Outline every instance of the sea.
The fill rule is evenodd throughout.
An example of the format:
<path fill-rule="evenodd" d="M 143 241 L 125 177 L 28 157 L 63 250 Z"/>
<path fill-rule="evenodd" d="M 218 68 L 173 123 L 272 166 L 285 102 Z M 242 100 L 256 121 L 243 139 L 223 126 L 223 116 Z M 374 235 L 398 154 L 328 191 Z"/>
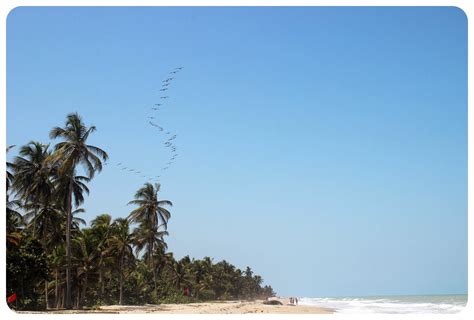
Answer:
<path fill-rule="evenodd" d="M 334 309 L 336 313 L 364 314 L 371 313 L 398 314 L 448 314 L 457 313 L 463 310 L 467 303 L 467 295 L 421 295 L 399 296 L 342 297 L 324 298 L 299 298 L 299 305 L 306 305 L 324 307 Z"/>

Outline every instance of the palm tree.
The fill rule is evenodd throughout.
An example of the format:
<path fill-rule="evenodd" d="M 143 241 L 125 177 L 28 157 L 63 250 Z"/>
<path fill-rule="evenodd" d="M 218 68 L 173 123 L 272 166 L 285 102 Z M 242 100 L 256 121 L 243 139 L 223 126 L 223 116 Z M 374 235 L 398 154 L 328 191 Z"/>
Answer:
<path fill-rule="evenodd" d="M 75 246 L 75 253 L 74 260 L 78 267 L 77 270 L 77 276 L 78 284 L 76 294 L 76 307 L 82 308 L 83 302 L 85 301 L 88 284 L 88 279 L 94 268 L 98 257 L 95 240 L 93 234 L 90 229 L 83 229 L 82 231 L 78 230 L 76 236 L 72 240 Z M 82 286 L 82 292 L 79 290 Z"/>
<path fill-rule="evenodd" d="M 7 245 L 19 245 L 20 240 L 21 238 L 20 227 L 23 226 L 24 221 L 22 216 L 16 209 L 21 207 L 21 202 L 16 199 L 10 200 L 9 193 L 9 189 L 12 184 L 14 180 L 14 176 L 12 172 L 9 171 L 9 169 L 14 169 L 14 164 L 7 161 L 6 164 L 6 217 Z M 7 153 L 15 146 L 13 144 L 5 149 Z"/>
<path fill-rule="evenodd" d="M 112 235 L 107 241 L 109 248 L 109 252 L 114 252 L 117 254 L 119 262 L 119 304 L 122 305 L 123 303 L 123 277 L 125 265 L 126 263 L 133 264 L 134 260 L 133 250 L 132 248 L 133 240 L 132 236 L 129 231 L 129 224 L 127 219 L 117 218 L 112 225 Z"/>
<path fill-rule="evenodd" d="M 172 206 L 172 202 L 168 200 L 158 200 L 158 193 L 160 190 L 160 183 L 153 185 L 149 183 L 144 183 L 146 184 L 135 193 L 135 200 L 130 201 L 128 204 L 138 205 L 138 208 L 134 209 L 129 215 L 128 218 L 131 223 L 137 222 L 141 224 L 143 233 L 147 229 L 153 233 L 158 233 L 159 228 L 162 226 L 166 229 L 168 220 L 171 216 L 170 212 L 163 206 Z M 146 244 L 148 256 L 148 261 L 151 262 L 155 241 L 154 242 L 155 236 L 148 236 L 148 243 Z"/>
<path fill-rule="evenodd" d="M 111 230 L 111 225 L 112 217 L 107 214 L 103 214 L 98 216 L 93 220 L 91 222 L 91 229 L 98 241 L 97 249 L 99 256 L 98 268 L 99 274 L 99 289 L 102 297 L 104 293 L 104 280 L 103 278 L 104 274 L 104 270 L 107 261 L 106 250 L 107 239 L 109 238 Z"/>
<path fill-rule="evenodd" d="M 57 245 L 52 251 L 49 257 L 49 263 L 54 272 L 55 280 L 54 278 L 55 295 L 54 304 L 57 309 L 60 303 L 59 294 L 59 289 L 62 284 L 60 282 L 60 275 L 62 266 L 64 265 L 65 251 L 64 245 Z"/>
<path fill-rule="evenodd" d="M 6 164 L 6 169 L 7 167 L 6 174 L 6 190 L 8 193 L 9 188 L 13 182 L 14 178 L 13 172 L 12 174 L 9 170 L 14 168 L 14 164 L 10 162 L 7 161 Z M 6 153 L 7 153 L 16 145 L 11 145 L 6 148 Z"/>
<path fill-rule="evenodd" d="M 65 124 L 64 128 L 58 127 L 53 128 L 50 133 L 50 138 L 53 139 L 59 138 L 64 140 L 55 145 L 55 152 L 52 158 L 53 162 L 57 163 L 58 175 L 61 176 L 69 177 L 69 183 L 66 191 L 66 212 L 67 216 L 66 235 L 66 308 L 71 309 L 71 244 L 70 242 L 71 236 L 72 209 L 74 180 L 76 168 L 80 165 L 83 166 L 90 180 L 94 176 L 95 172 L 100 172 L 102 168 L 101 158 L 105 162 L 108 158 L 107 152 L 97 147 L 87 144 L 87 139 L 96 129 L 95 125 L 87 128 L 82 121 L 81 117 L 76 113 L 71 113 L 66 118 Z"/>
<path fill-rule="evenodd" d="M 160 190 L 160 183 L 153 185 L 149 183 L 144 183 L 146 184 L 135 193 L 135 200 L 130 201 L 128 204 L 133 204 L 139 206 L 128 215 L 128 219 L 132 224 L 137 222 L 140 224 L 136 231 L 134 236 L 138 251 L 146 247 L 146 257 L 149 265 L 153 271 L 155 294 L 157 289 L 156 276 L 156 267 L 152 259 L 153 255 L 154 249 L 159 247 L 163 243 L 162 239 L 167 233 L 160 231 L 160 227 L 167 228 L 167 224 L 171 214 L 164 206 L 172 206 L 172 202 L 168 200 L 158 200 L 158 193 Z"/>
<path fill-rule="evenodd" d="M 168 231 L 162 231 L 155 227 L 149 227 L 145 222 L 141 222 L 137 228 L 135 228 L 132 234 L 137 255 L 141 252 L 146 248 L 144 256 L 145 261 L 150 262 L 155 253 L 161 249 L 163 252 L 167 249 L 167 245 L 163 238 L 168 235 Z"/>
<path fill-rule="evenodd" d="M 157 227 L 163 225 L 166 229 L 168 220 L 171 216 L 170 212 L 163 207 L 168 206 L 172 206 L 172 202 L 168 200 L 158 200 L 158 193 L 160 190 L 161 186 L 158 182 L 154 186 L 149 183 L 144 183 L 146 184 L 135 193 L 135 200 L 130 201 L 128 204 L 138 205 L 139 207 L 131 212 L 128 218 L 131 223 L 146 221 L 150 226 Z"/>
<path fill-rule="evenodd" d="M 175 261 L 171 266 L 170 264 L 171 274 L 171 281 L 175 288 L 179 290 L 182 289 L 183 285 L 187 285 L 188 286 L 190 285 L 192 280 L 191 279 L 192 274 L 190 273 L 189 266 L 182 260 L 181 260 L 177 262 Z"/>
<path fill-rule="evenodd" d="M 41 143 L 33 141 L 20 148 L 19 155 L 15 159 L 13 167 L 15 178 L 12 186 L 16 193 L 27 206 L 33 210 L 33 216 L 36 216 L 38 210 L 42 207 L 50 206 L 54 190 L 54 186 L 51 180 L 51 175 L 52 169 L 47 160 L 50 155 L 49 146 Z M 36 228 L 36 219 L 33 219 L 33 234 L 35 236 Z"/>
<path fill-rule="evenodd" d="M 24 225 L 24 221 L 23 217 L 16 209 L 21 206 L 20 201 L 16 200 L 10 200 L 7 192 L 6 199 L 6 212 L 7 216 L 6 223 L 6 229 L 7 249 L 8 251 L 8 246 L 11 245 L 18 246 L 20 242 L 21 238 L 21 229 Z"/>

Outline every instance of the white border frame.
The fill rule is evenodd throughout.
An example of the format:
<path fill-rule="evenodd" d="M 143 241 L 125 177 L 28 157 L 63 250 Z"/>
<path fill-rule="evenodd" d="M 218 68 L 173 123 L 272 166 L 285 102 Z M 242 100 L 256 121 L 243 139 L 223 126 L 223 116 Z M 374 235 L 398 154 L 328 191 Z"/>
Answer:
<path fill-rule="evenodd" d="M 1 19 L 0 28 L 0 70 L 3 71 L 0 76 L 0 118 L 2 150 L 6 149 L 6 22 L 8 15 L 15 7 L 22 6 L 160 6 L 454 6 L 463 10 L 468 18 L 468 60 L 472 62 L 473 52 L 473 38 L 474 30 L 469 20 L 472 16 L 474 1 L 462 0 L 410 0 L 360 0 L 320 0 L 316 1 L 304 0 L 243 0 L 239 1 L 233 0 L 218 1 L 214 0 L 177 0 L 173 1 L 169 0 L 156 1 L 152 0 L 108 0 L 46 0 L 42 1 L 26 0 L 0 0 L 0 15 Z M 273 314 L 263 314 L 209 315 L 205 314 L 187 315 L 155 314 L 67 314 L 66 318 L 83 319 L 119 319 L 134 319 L 138 317 L 142 319 L 150 319 L 158 317 L 169 319 L 234 319 L 238 318 L 253 319 L 292 319 L 295 315 Z M 470 300 L 462 312 L 455 314 L 405 314 L 401 315 L 381 314 L 350 315 L 346 314 L 316 315 L 296 315 L 299 318 L 312 319 L 395 319 L 474 319 L 474 311 Z M 0 257 L 0 318 L 5 319 L 62 319 L 65 314 L 19 314 L 11 310 L 6 303 L 6 249 L 3 241 Z M 469 169 L 473 163 L 471 152 L 474 139 L 473 132 L 469 129 L 474 123 L 474 117 L 468 108 L 468 226 L 468 230 L 474 230 L 474 222 L 469 216 L 472 216 L 469 200 L 474 198 L 473 191 L 469 187 L 474 177 Z M 468 299 L 473 294 L 474 281 L 472 276 L 474 261 L 473 254 L 474 235 L 468 232 Z M 471 99 L 469 93 L 474 92 L 472 81 L 473 67 L 468 63 L 468 107 Z M 0 239 L 5 239 L 5 214 L 0 214 Z M 0 207 L 5 209 L 5 183 L 0 183 L 1 196 L 0 201 Z M 5 171 L 6 155 L 1 151 L 0 166 L 3 175 Z"/>

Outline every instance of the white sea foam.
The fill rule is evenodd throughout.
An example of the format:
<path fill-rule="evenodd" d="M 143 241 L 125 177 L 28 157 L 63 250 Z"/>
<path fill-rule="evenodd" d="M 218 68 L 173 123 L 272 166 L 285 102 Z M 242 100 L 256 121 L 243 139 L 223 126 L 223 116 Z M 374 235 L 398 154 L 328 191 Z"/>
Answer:
<path fill-rule="evenodd" d="M 411 296 L 377 297 L 352 297 L 330 298 L 301 298 L 298 304 L 305 305 L 310 305 L 314 306 L 332 308 L 338 313 L 391 313 L 395 314 L 416 313 L 456 313 L 462 311 L 467 302 L 467 295 L 449 295 L 447 296 Z"/>

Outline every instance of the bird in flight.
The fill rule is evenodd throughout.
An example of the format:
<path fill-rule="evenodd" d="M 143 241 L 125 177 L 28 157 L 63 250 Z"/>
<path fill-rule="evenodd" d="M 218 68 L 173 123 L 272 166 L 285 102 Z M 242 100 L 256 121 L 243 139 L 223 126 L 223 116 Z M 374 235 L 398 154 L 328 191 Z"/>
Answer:
<path fill-rule="evenodd" d="M 121 165 L 123 163 L 119 162 L 121 163 L 117 163 L 117 166 Z"/>
<path fill-rule="evenodd" d="M 160 91 L 165 91 L 169 89 L 167 88 L 162 88 L 164 89 L 160 89 Z"/>
<path fill-rule="evenodd" d="M 178 67 L 175 69 L 179 70 L 183 69 L 183 67 Z"/>
<path fill-rule="evenodd" d="M 179 72 L 177 71 L 174 71 L 170 72 L 170 74 L 175 74 Z"/>
<path fill-rule="evenodd" d="M 166 99 L 170 97 L 168 96 L 162 96 L 159 98 L 164 99 Z"/>

